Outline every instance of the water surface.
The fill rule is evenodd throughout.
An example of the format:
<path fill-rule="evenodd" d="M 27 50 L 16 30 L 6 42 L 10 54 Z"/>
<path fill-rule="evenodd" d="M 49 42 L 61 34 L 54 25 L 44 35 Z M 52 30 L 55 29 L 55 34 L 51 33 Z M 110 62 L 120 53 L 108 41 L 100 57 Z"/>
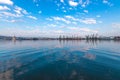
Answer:
<path fill-rule="evenodd" d="M 110 41 L 68 41 L 48 40 L 44 41 L 43 40 L 39 41 L 18 41 L 14 42 L 10 41 L 0 41 L 0 80 L 120 80 L 120 42 Z"/>

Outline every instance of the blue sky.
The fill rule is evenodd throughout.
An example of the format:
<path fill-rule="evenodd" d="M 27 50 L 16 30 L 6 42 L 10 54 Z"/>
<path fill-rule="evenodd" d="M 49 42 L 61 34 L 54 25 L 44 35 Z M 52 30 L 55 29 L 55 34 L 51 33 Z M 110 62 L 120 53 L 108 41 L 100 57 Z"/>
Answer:
<path fill-rule="evenodd" d="M 11 36 L 15 35 L 18 36 L 30 36 L 37 37 L 41 36 L 56 37 L 60 35 L 64 35 L 71 36 L 71 35 L 82 36 L 89 34 L 109 35 L 120 35 L 120 1 L 118 0 L 0 0 L 0 35 L 4 35 Z"/>

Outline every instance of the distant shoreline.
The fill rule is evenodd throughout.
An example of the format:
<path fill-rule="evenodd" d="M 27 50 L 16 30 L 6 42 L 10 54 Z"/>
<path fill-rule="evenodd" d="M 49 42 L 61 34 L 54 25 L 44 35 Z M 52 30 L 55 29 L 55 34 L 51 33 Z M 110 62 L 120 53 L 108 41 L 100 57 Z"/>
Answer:
<path fill-rule="evenodd" d="M 119 36 L 109 37 L 94 37 L 96 36 L 92 37 L 88 37 L 88 35 L 86 38 L 78 37 L 64 37 L 54 38 L 42 37 L 38 38 L 34 37 L 18 37 L 12 36 L 14 37 L 8 36 L 0 36 L 0 40 L 11 40 L 15 41 L 19 40 L 17 41 L 26 40 L 35 40 L 33 41 L 38 40 L 58 40 L 62 41 L 67 40 L 65 41 L 70 40 L 85 40 L 94 41 L 107 40 L 120 40 L 120 37 Z"/>

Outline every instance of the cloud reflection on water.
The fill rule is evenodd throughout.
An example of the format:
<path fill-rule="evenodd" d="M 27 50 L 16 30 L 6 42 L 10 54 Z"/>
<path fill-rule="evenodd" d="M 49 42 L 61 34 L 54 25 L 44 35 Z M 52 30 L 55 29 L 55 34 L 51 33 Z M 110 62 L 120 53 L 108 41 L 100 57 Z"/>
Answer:
<path fill-rule="evenodd" d="M 84 80 L 91 80 L 89 79 L 95 80 L 96 77 L 99 80 L 103 78 L 99 78 L 100 76 L 107 75 L 107 74 L 113 77 L 110 79 L 104 76 L 105 78 L 102 80 L 111 80 L 116 76 L 115 80 L 116 79 L 120 78 L 119 76 L 120 72 L 116 75 L 113 74 L 120 70 L 120 65 L 118 64 L 120 60 L 120 56 L 116 54 L 120 54 L 119 47 L 120 49 L 120 45 L 117 44 L 119 43 L 111 42 L 97 42 L 97 44 L 94 44 L 90 42 L 80 41 L 66 41 L 62 42 L 56 41 L 24 41 L 20 42 L 16 41 L 15 45 L 13 42 L 5 42 L 5 44 L 1 43 L 3 45 L 0 45 L 0 70 L 0 79 L 3 80 L 17 80 L 24 79 L 24 78 L 28 80 L 34 79 L 37 76 L 39 80 L 40 79 L 45 80 L 45 75 L 47 78 L 47 75 L 49 79 L 57 79 L 57 78 L 65 80 L 67 79 L 74 80 L 74 79 L 77 80 L 81 79 Z M 97 73 L 101 73 L 102 69 L 103 71 L 104 69 L 103 74 L 99 74 L 97 76 L 96 71 Z M 118 59 L 113 60 L 113 57 Z M 33 73 L 33 77 L 32 78 L 31 73 Z M 59 76 L 54 76 L 56 74 Z M 37 75 L 38 75 L 42 75 L 38 77 Z M 112 72 L 108 72 L 111 71 L 112 69 Z M 115 54 L 117 55 L 112 55 Z"/>

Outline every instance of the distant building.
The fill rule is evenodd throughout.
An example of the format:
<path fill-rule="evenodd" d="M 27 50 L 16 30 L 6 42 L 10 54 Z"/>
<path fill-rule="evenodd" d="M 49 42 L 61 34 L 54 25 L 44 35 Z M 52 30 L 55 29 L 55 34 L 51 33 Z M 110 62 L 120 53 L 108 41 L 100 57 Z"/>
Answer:
<path fill-rule="evenodd" d="M 100 37 L 100 39 L 105 40 L 111 40 L 112 38 L 113 37 L 108 37 L 102 36 L 104 37 Z"/>
<path fill-rule="evenodd" d="M 117 36 L 113 38 L 116 40 L 120 40 L 120 36 Z"/>
<path fill-rule="evenodd" d="M 12 38 L 13 41 L 16 41 L 16 37 L 14 35 Z"/>

